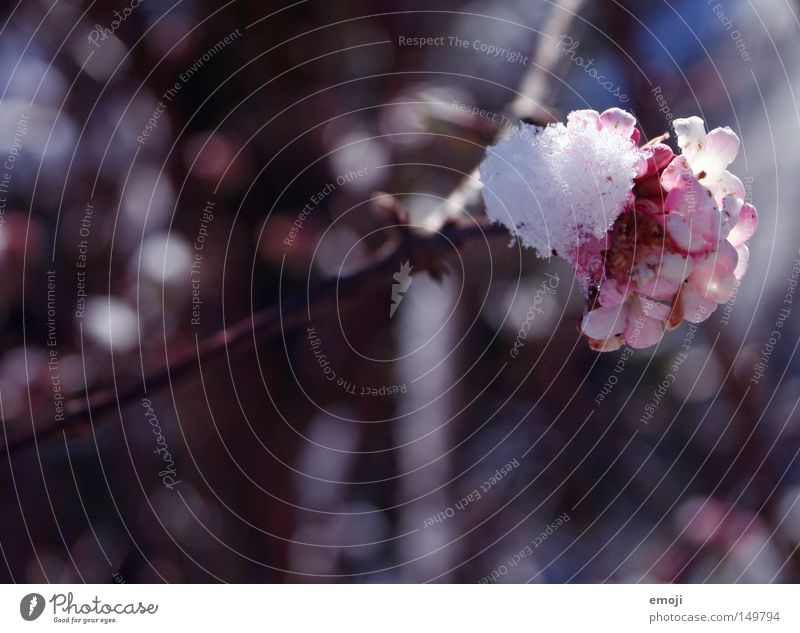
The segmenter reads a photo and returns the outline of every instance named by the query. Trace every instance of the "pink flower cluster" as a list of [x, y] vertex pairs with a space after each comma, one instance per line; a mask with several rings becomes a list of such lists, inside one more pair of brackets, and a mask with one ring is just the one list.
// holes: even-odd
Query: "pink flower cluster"
[[[642, 147], [648, 152], [639, 165], [629, 200], [604, 240], [586, 246], [578, 259], [577, 273], [581, 276], [580, 261], [596, 262], [599, 249], [603, 264], [590, 309], [582, 318], [580, 328], [595, 351], [614, 351], [626, 343], [633, 348], [643, 348], [656, 344], [667, 330], [678, 326], [684, 319], [698, 324], [708, 318], [718, 305], [729, 300], [747, 268], [749, 252], [745, 243], [757, 228], [757, 213], [753, 206], [744, 202], [743, 183], [726, 169], [739, 152], [739, 139], [730, 128], [717, 128], [706, 134], [703, 120], [697, 117], [675, 120], [674, 127], [681, 152], [678, 156], [658, 139]], [[600, 114], [592, 110], [573, 113], [585, 124], [610, 129], [629, 138], [635, 146], [640, 142], [635, 117], [620, 109], [612, 109]]]

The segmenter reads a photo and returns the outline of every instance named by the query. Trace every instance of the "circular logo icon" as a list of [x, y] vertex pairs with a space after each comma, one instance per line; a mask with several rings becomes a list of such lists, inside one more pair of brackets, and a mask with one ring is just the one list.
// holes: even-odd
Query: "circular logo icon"
[[45, 598], [40, 594], [34, 592], [23, 597], [20, 603], [20, 614], [23, 619], [27, 621], [31, 621], [35, 620], [43, 613], [45, 606]]

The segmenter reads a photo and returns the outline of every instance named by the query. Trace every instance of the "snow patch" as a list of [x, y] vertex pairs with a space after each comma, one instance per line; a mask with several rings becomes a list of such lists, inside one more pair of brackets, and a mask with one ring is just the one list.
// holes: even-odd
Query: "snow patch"
[[577, 113], [569, 115], [567, 126], [560, 122], [543, 128], [523, 123], [508, 137], [489, 149], [480, 167], [483, 195], [489, 217], [507, 227], [525, 246], [534, 248], [540, 257], [550, 257], [553, 251], [570, 262], [584, 285], [592, 283], [597, 275], [602, 273], [602, 251], [605, 247], [606, 232], [631, 201], [634, 176], [649, 153], [637, 147], [631, 138]]

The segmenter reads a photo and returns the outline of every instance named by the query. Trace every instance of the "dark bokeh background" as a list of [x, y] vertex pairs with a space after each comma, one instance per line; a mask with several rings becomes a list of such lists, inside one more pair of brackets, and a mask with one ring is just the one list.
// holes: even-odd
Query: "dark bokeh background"
[[[107, 28], [125, 2], [29, 1], [0, 9], [0, 159], [10, 155], [21, 115], [29, 116], [10, 178], [0, 233], [0, 400], [5, 434], [16, 435], [54, 420], [53, 375], [67, 395], [139, 384], [140, 396], [0, 460], [0, 580], [22, 582], [354, 582], [799, 581], [800, 488], [796, 314], [791, 314], [758, 385], [753, 368], [773, 332], [798, 252], [798, 6], [782, 0], [707, 2], [591, 2], [559, 33], [540, 32], [556, 6], [546, 1], [230, 2], [144, 0], [99, 47], [87, 40], [97, 25]], [[247, 341], [157, 388], [141, 378], [221, 328], [304, 291], [312, 281], [351, 271], [387, 238], [370, 200], [379, 189], [399, 196], [415, 223], [435, 227], [443, 218], [441, 201], [476, 164], [496, 130], [489, 121], [453, 108], [454, 101], [501, 113], [532, 66], [537, 42], [554, 44], [562, 34], [580, 42], [577, 50], [630, 98], [622, 104], [566, 55], [555, 54], [540, 105], [556, 119], [573, 109], [621, 106], [635, 113], [646, 138], [669, 130], [667, 116], [701, 115], [710, 127], [731, 125], [744, 146], [733, 170], [745, 181], [762, 223], [751, 245], [751, 268], [735, 298], [697, 330], [685, 361], [648, 422], [641, 419], [687, 335], [686, 324], [655, 349], [598, 356], [588, 350], [574, 329], [583, 301], [564, 264], [539, 260], [502, 240], [472, 243], [448, 259], [451, 272], [440, 284], [419, 273], [390, 320], [391, 277], [365, 288], [335, 312], [318, 314], [266, 341]], [[401, 47], [397, 38], [423, 36], [478, 40], [527, 55], [527, 63], [451, 46]], [[556, 294], [547, 296], [518, 359], [508, 354], [546, 272], [560, 275]], [[141, 398], [149, 398], [180, 483], [165, 487], [156, 437]], [[328, 379], [306, 334], [312, 326], [331, 370], [355, 391]], [[76, 319], [79, 258], [86, 256], [86, 314]], [[305, 205], [313, 207], [290, 247], [284, 241]], [[144, 143], [136, 141], [161, 100], [166, 106]], [[192, 280], [201, 300], [199, 323], [192, 324]], [[167, 103], [162, 95], [178, 81], [181, 90]], [[382, 388], [389, 394], [362, 395], [360, 387]], [[482, 498], [455, 506], [483, 485]], [[495, 484], [484, 483], [511, 463]], [[57, 349], [57, 370], [47, 364]]]

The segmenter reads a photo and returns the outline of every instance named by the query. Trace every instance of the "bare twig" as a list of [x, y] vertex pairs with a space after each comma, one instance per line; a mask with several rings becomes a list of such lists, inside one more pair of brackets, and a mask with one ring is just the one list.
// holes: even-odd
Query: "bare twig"
[[[351, 274], [325, 281], [283, 303], [282, 309], [270, 306], [247, 317], [205, 339], [197, 346], [176, 354], [169, 364], [150, 373], [145, 380], [148, 390], [159, 389], [171, 379], [179, 378], [199, 362], [214, 356], [251, 338], [254, 334], [262, 340], [291, 329], [306, 321], [308, 310], [332, 310], [336, 308], [335, 296], [353, 299], [380, 279], [397, 269], [402, 261], [414, 261], [415, 272], [427, 272], [435, 276], [441, 275], [442, 255], [474, 238], [508, 235], [504, 227], [488, 222], [485, 217], [467, 223], [453, 220], [446, 222], [438, 231], [424, 231], [404, 226], [397, 228], [393, 237], [369, 257], [360, 268]], [[137, 382], [121, 390], [106, 390], [82, 395], [66, 400], [63, 420], [56, 422], [50, 412], [47, 416], [50, 421], [14, 433], [5, 422], [5, 441], [0, 450], [0, 455], [12, 449], [23, 447], [61, 431], [79, 434], [87, 429], [88, 413], [96, 416], [126, 405], [143, 395], [142, 384]]]
[[[415, 272], [426, 271], [434, 276], [441, 275], [443, 256], [469, 240], [507, 234], [506, 229], [483, 218], [473, 218], [471, 213], [478, 210], [481, 187], [476, 170], [466, 176], [443, 203], [446, 217], [450, 218], [438, 230], [425, 232], [402, 225], [394, 232], [394, 236], [370, 256], [358, 270], [349, 275], [325, 281], [284, 303], [282, 307], [270, 306], [205, 339], [197, 346], [175, 355], [171, 363], [146, 375], [144, 383], [149, 390], [157, 389], [186, 373], [199, 362], [214, 356], [254, 336], [262, 340], [303, 323], [309, 310], [334, 309], [336, 295], [351, 300], [406, 260], [414, 261]], [[121, 390], [107, 390], [82, 394], [66, 401], [63, 421], [54, 421], [51, 412], [40, 417], [31, 412], [31, 425], [4, 423], [4, 441], [0, 448], [0, 454], [24, 447], [61, 431], [73, 435], [88, 431], [88, 419], [127, 405], [143, 395], [142, 385], [138, 382]], [[586, 0], [561, 0], [556, 2], [544, 26], [527, 73], [522, 79], [517, 97], [507, 107], [508, 118], [514, 120], [542, 120], [542, 103], [550, 74], [560, 59], [554, 42], [565, 32]], [[393, 198], [384, 196], [383, 206], [389, 206], [391, 213], [400, 214], [399, 206]], [[508, 129], [500, 129], [499, 135], [507, 133]]]

